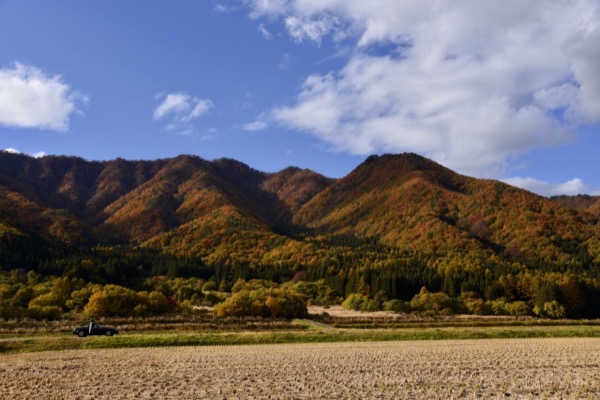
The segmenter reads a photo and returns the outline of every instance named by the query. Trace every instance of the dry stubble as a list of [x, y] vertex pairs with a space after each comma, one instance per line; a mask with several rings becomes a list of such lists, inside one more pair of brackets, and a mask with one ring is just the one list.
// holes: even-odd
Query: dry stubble
[[0, 356], [0, 398], [23, 399], [134, 399], [318, 399], [510, 398], [600, 398], [600, 339], [511, 339], [507, 340], [479, 340], [278, 345], [160, 348], [48, 352]]

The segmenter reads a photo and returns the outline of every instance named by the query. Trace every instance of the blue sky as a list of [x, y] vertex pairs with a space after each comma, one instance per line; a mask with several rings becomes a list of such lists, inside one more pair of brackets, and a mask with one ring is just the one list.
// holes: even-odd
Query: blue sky
[[191, 153], [206, 159], [235, 158], [261, 171], [274, 172], [291, 165], [308, 168], [332, 177], [342, 177], [371, 154], [417, 152], [462, 173], [477, 177], [501, 179], [543, 194], [600, 194], [600, 162], [596, 152], [600, 147], [600, 74], [600, 7], [596, 0], [423, 1], [381, 0], [217, 0], [181, 1], [0, 0], [0, 148], [34, 155], [55, 154], [76, 155], [90, 160], [162, 158]]

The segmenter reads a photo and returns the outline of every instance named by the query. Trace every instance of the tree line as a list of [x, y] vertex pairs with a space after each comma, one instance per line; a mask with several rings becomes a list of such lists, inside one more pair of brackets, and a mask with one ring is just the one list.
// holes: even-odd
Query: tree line
[[[107, 245], [78, 249], [59, 248], [30, 250], [17, 242], [8, 247], [0, 245], [0, 269], [2, 273], [0, 294], [1, 316], [5, 318], [22, 316], [51, 318], [70, 313], [103, 313], [119, 315], [145, 315], [186, 310], [201, 304], [214, 305], [236, 295], [232, 290], [237, 282], [259, 280], [286, 287], [255, 290], [247, 296], [237, 295], [238, 300], [281, 298], [283, 303], [290, 290], [301, 296], [305, 302], [317, 304], [343, 304], [349, 308], [370, 310], [381, 309], [417, 312], [528, 315], [556, 318], [600, 318], [600, 266], [588, 257], [573, 257], [570, 262], [539, 259], [532, 260], [488, 251], [451, 254], [420, 253], [384, 245], [374, 238], [359, 238], [349, 235], [301, 238], [315, 252], [309, 257], [298, 256], [291, 252], [281, 259], [270, 262], [253, 262], [232, 257], [216, 259], [210, 265], [198, 256], [168, 254], [152, 248], [127, 245]], [[253, 308], [259, 315], [274, 314], [262, 306]]]

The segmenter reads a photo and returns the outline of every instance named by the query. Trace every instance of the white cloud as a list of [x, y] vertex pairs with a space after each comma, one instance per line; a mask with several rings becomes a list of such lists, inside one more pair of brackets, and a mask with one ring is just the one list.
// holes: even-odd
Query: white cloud
[[259, 32], [263, 35], [264, 38], [268, 40], [272, 40], [273, 38], [272, 34], [269, 32], [263, 24], [260, 24], [258, 28]]
[[292, 64], [291, 57], [289, 53], [285, 53], [282, 57], [282, 58], [278, 66], [279, 69], [285, 70], [289, 68]]
[[48, 155], [47, 154], [47, 153], [43, 151], [39, 151], [39, 152], [32, 153], [31, 156], [35, 158], [42, 158]]
[[13, 148], [6, 148], [2, 150], [0, 150], [7, 153], [16, 154], [24, 154], [30, 156], [34, 158], [41, 158], [46, 156], [47, 154], [46, 152], [42, 151], [37, 152], [30, 154], [23, 153], [17, 149]]
[[594, 189], [587, 185], [580, 178], [575, 178], [566, 182], [556, 184], [547, 182], [532, 178], [514, 177], [512, 178], [503, 179], [504, 182], [511, 185], [525, 189], [543, 196], [569, 195], [588, 194], [600, 195], [600, 191]]
[[233, 12], [235, 9], [234, 7], [221, 3], [216, 3], [214, 6], [214, 10], [217, 12], [225, 14]]
[[189, 100], [189, 96], [181, 93], [176, 93], [167, 95], [160, 105], [156, 108], [152, 117], [156, 120], [164, 118], [167, 114], [172, 113], [184, 113], [188, 111], [190, 107]]
[[257, 120], [252, 122], [244, 124], [241, 128], [248, 131], [258, 131], [263, 130], [267, 127], [267, 123], [261, 120]]
[[344, 67], [326, 74], [313, 74], [307, 78], [294, 103], [272, 109], [271, 118], [282, 125], [307, 132], [330, 144], [337, 150], [358, 154], [385, 152], [416, 151], [463, 173], [494, 177], [503, 176], [511, 160], [533, 149], [564, 144], [575, 139], [575, 130], [580, 124], [600, 122], [600, 4], [595, 0], [510, 0], [502, 1], [462, 0], [454, 2], [395, 0], [244, 0], [251, 8], [251, 18], [279, 19], [285, 26], [292, 40], [320, 43], [326, 35], [353, 45], [354, 49]]
[[337, 21], [335, 19], [327, 17], [322, 17], [317, 19], [311, 18], [301, 18], [294, 16], [285, 17], [285, 25], [292, 38], [297, 42], [303, 42], [305, 39], [316, 43], [320, 43], [323, 37], [332, 30], [337, 25]]
[[163, 101], [158, 105], [154, 112], [153, 117], [156, 120], [162, 119], [169, 115], [174, 119], [180, 121], [188, 121], [192, 119], [197, 118], [208, 112], [213, 107], [213, 103], [207, 99], [200, 99], [180, 92], [178, 93], [172, 93], [165, 96]]
[[[580, 86], [581, 108], [587, 122], [596, 122], [600, 117], [600, 74], [597, 73], [600, 69], [600, 32], [599, 11], [600, 5], [597, 6], [593, 21], [588, 21], [577, 34], [570, 38], [570, 41], [566, 43], [566, 50], [572, 58], [572, 67], [576, 78]], [[591, 20], [593, 16], [588, 16]]]
[[212, 128], [208, 128], [204, 134], [199, 138], [204, 141], [213, 140], [217, 137], [219, 132], [217, 128], [211, 127]]
[[81, 104], [87, 102], [87, 97], [72, 91], [69, 85], [63, 82], [59, 75], [49, 76], [36, 67], [15, 63], [11, 68], [0, 68], [0, 124], [9, 127], [43, 129], [63, 132], [68, 130], [71, 115], [78, 112]]
[[157, 96], [157, 99], [163, 99], [155, 109], [153, 115], [153, 120], [168, 120], [166, 130], [176, 131], [183, 135], [189, 135], [194, 133], [193, 119], [194, 120], [208, 113], [210, 109], [214, 107], [212, 101], [208, 99], [202, 99], [180, 92]]
[[191, 112], [188, 116], [187, 119], [192, 119], [197, 118], [205, 114], [213, 107], [213, 103], [209, 100], [205, 99], [196, 99], [195, 104]]

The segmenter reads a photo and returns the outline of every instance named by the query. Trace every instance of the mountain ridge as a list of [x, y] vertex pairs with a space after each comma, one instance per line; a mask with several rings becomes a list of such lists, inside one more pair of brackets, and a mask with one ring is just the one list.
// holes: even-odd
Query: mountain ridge
[[[310, 246], [294, 237], [300, 232], [316, 235], [348, 235], [360, 238], [372, 237], [386, 245], [424, 253], [485, 252], [534, 258], [542, 255], [560, 260], [570, 257], [564, 248], [565, 237], [584, 246], [592, 259], [597, 259], [597, 214], [593, 213], [593, 201], [587, 198], [579, 208], [565, 199], [551, 200], [497, 181], [478, 179], [462, 175], [416, 154], [370, 156], [347, 175], [338, 179], [328, 178], [311, 170], [289, 167], [275, 173], [264, 173], [233, 159], [205, 160], [199, 157], [187, 155], [152, 161], [87, 161], [77, 157], [49, 156], [38, 159], [27, 156], [2, 152], [0, 158], [1, 222], [6, 226], [68, 245], [93, 245], [97, 243], [130, 243], [158, 248], [165, 252], [181, 254], [189, 253], [210, 259], [224, 259], [228, 251], [250, 261], [266, 262], [292, 244], [305, 258]], [[293, 256], [280, 254], [276, 257], [290, 260]]]

